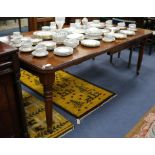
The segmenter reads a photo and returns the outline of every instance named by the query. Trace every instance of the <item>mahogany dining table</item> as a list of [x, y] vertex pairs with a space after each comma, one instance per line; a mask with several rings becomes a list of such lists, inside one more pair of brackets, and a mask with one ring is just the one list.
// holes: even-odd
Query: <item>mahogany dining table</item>
[[[134, 36], [129, 36], [125, 39], [118, 39], [114, 42], [108, 43], [104, 43], [102, 40], [100, 46], [91, 48], [80, 45], [75, 49], [73, 55], [68, 56], [66, 57], [62, 57], [54, 55], [53, 52], [49, 52], [49, 55], [45, 57], [39, 58], [34, 57], [29, 53], [23, 53], [19, 51], [18, 54], [20, 62], [21, 68], [22, 68], [39, 77], [40, 81], [43, 86], [45, 103], [46, 118], [47, 128], [50, 132], [51, 131], [52, 123], [52, 106], [53, 102], [52, 97], [52, 88], [55, 78], [55, 72], [62, 69], [78, 64], [89, 59], [91, 59], [102, 54], [109, 53], [111, 54], [119, 52], [124, 49], [131, 48], [135, 46], [139, 45], [139, 49], [137, 63], [137, 75], [139, 75], [142, 62], [143, 59], [144, 47], [147, 40], [152, 34], [152, 31], [138, 28], [138, 30]], [[3, 36], [5, 37], [0, 37], [0, 41], [7, 43], [9, 42], [10, 36]], [[25, 36], [30, 36], [34, 33], [32, 32], [28, 32], [23, 34]], [[46, 65], [49, 64], [51, 65]]]

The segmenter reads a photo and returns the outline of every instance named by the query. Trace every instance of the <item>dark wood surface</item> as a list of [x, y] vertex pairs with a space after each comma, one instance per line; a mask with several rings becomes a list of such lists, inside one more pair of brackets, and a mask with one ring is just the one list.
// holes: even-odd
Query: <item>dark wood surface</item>
[[[111, 43], [103, 43], [101, 40], [101, 46], [96, 48], [90, 48], [80, 45], [74, 50], [74, 54], [70, 56], [66, 57], [61, 57], [54, 55], [51, 51], [48, 56], [43, 58], [37, 58], [33, 57], [30, 53], [23, 53], [19, 52], [18, 55], [20, 60], [21, 66], [21, 67], [38, 76], [43, 86], [44, 90], [45, 103], [46, 115], [46, 119], [48, 128], [50, 131], [52, 124], [52, 87], [54, 82], [55, 76], [55, 71], [66, 68], [67, 67], [78, 64], [82, 62], [95, 57], [102, 54], [107, 53], [115, 53], [127, 48], [131, 48], [138, 44], [140, 48], [138, 56], [137, 65], [137, 76], [140, 72], [140, 70], [143, 57], [144, 50], [144, 46], [147, 39], [149, 37], [152, 35], [152, 31], [143, 29], [138, 29], [138, 31], [135, 36], [131, 36], [126, 39], [120, 40], [116, 40], [115, 42]], [[8, 36], [6, 37], [1, 37], [0, 40], [7, 42], [8, 42], [9, 38]], [[44, 69], [42, 67], [47, 64], [51, 64], [51, 67]], [[33, 32], [29, 32], [24, 34], [26, 36], [31, 36]]]
[[8, 45], [1, 42], [0, 43], [0, 100], [1, 98], [0, 105], [0, 137], [26, 137], [27, 135], [26, 126], [24, 116], [24, 112], [22, 100], [21, 89], [19, 78], [20, 73], [19, 62], [17, 52], [18, 50]]

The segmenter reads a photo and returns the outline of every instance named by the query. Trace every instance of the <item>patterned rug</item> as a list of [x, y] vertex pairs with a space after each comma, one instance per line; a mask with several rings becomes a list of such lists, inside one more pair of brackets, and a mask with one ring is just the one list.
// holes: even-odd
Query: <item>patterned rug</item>
[[128, 138], [155, 138], [155, 106], [151, 108], [144, 116], [135, 126], [125, 137]]
[[26, 119], [29, 136], [32, 138], [55, 138], [61, 136], [67, 132], [68, 132], [73, 129], [73, 125], [61, 115], [59, 113], [54, 110], [53, 111], [53, 120], [52, 133], [49, 133], [47, 130], [45, 115], [44, 102], [29, 94], [28, 92], [24, 91], [23, 92], [23, 98], [25, 110], [26, 115]]
[[[76, 77], [72, 75], [71, 74], [60, 70], [56, 72], [56, 76], [55, 81], [53, 88], [53, 99], [54, 103], [67, 111], [77, 118], [80, 118], [84, 116], [95, 109], [96, 108], [105, 103], [110, 99], [116, 95], [112, 92], [102, 88], [100, 88], [86, 81]], [[40, 94], [43, 94], [43, 88], [39, 81], [38, 77], [35, 76], [28, 72], [22, 69], [21, 74], [21, 79], [22, 83], [34, 90]]]

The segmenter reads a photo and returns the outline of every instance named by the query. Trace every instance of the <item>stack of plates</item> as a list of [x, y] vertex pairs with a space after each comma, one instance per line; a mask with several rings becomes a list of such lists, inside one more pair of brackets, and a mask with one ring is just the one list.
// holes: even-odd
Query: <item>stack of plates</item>
[[96, 47], [100, 46], [100, 41], [88, 39], [84, 39], [86, 40], [82, 40], [81, 43], [83, 46], [90, 47]]
[[61, 56], [68, 56], [73, 54], [73, 48], [65, 46], [63, 46], [55, 48], [53, 53], [56, 55]]
[[105, 37], [101, 39], [105, 42], [111, 42], [115, 41], [115, 38], [109, 38]]
[[48, 51], [36, 52], [38, 51], [33, 51], [31, 54], [36, 57], [44, 57], [48, 55]]
[[21, 46], [19, 49], [19, 51], [27, 53], [33, 51], [34, 49], [34, 47], [24, 48]]

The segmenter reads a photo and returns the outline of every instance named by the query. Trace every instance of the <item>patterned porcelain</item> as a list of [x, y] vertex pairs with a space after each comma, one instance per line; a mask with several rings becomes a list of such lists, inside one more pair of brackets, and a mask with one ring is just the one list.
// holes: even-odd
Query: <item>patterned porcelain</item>
[[120, 30], [120, 33], [128, 35], [135, 35], [135, 32], [134, 31], [126, 30]]
[[73, 54], [73, 48], [65, 46], [63, 46], [55, 48], [53, 53], [56, 55], [61, 56], [68, 56]]
[[69, 39], [75, 39], [80, 40], [84, 39], [84, 35], [83, 34], [75, 33], [73, 34], [71, 34], [66, 37]]
[[64, 45], [70, 47], [74, 48], [78, 46], [79, 44], [79, 40], [75, 39], [65, 39], [64, 41]]
[[100, 46], [100, 41], [95, 40], [85, 39], [86, 40], [82, 40], [81, 43], [83, 46], [90, 47], [96, 47]]

